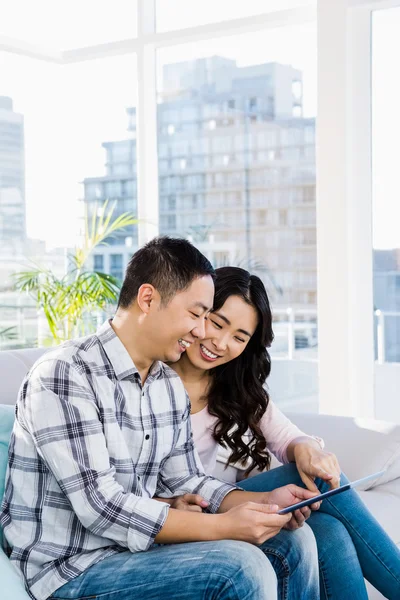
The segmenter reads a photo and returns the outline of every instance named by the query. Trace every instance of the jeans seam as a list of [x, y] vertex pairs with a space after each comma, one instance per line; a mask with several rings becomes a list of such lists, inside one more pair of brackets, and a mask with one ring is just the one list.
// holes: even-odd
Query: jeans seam
[[327, 581], [329, 581], [329, 578], [326, 578], [324, 572], [324, 565], [323, 561], [319, 559], [319, 570], [323, 585], [323, 589], [325, 593], [326, 598], [330, 598], [331, 596], [329, 589], [327, 585]]
[[[278, 551], [272, 548], [267, 548], [263, 553], [267, 555], [270, 554], [274, 556], [279, 559], [284, 567], [285, 571], [283, 579], [281, 577], [282, 585], [282, 589], [281, 600], [287, 600], [288, 596], [288, 581], [291, 574], [289, 564], [285, 556]], [[279, 587], [279, 579], [277, 576], [277, 583]]]
[[335, 505], [329, 498], [326, 500], [333, 509], [340, 515], [342, 520], [346, 522], [348, 528], [364, 543], [386, 571], [400, 584], [400, 580], [397, 577], [388, 567], [376, 553], [370, 545], [359, 533], [353, 526], [352, 524]]

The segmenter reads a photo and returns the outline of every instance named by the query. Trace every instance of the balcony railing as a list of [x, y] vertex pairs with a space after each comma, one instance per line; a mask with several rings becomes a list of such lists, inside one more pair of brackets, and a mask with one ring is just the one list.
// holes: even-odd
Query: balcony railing
[[[318, 335], [317, 312], [315, 308], [305, 309], [289, 308], [277, 308], [273, 310], [274, 321], [273, 326], [275, 338], [270, 351], [272, 357], [293, 360], [297, 359], [314, 361], [318, 359]], [[25, 305], [17, 306], [0, 304], [0, 350], [33, 347], [41, 345], [44, 338], [43, 332], [46, 328], [46, 323], [43, 315], [32, 305]], [[374, 314], [375, 328], [375, 357], [378, 364], [389, 362], [400, 363], [400, 312], [375, 310]], [[112, 316], [115, 308], [111, 307], [105, 312], [94, 316], [90, 324], [92, 329], [108, 317]], [[396, 325], [391, 324], [394, 318]]]

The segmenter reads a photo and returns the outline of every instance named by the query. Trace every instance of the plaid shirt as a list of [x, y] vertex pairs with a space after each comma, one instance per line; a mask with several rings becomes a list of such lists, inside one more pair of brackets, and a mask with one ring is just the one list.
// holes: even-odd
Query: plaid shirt
[[94, 335], [67, 343], [41, 357], [24, 380], [16, 407], [16, 418], [10, 444], [6, 490], [2, 506], [1, 521], [7, 542], [6, 551], [25, 578], [31, 596], [39, 600], [45, 600], [57, 589], [95, 563], [115, 553], [129, 550], [133, 553], [148, 550], [167, 519], [169, 506], [152, 498], [158, 496], [167, 498], [187, 493], [199, 493], [208, 501], [211, 512], [216, 512], [226, 494], [235, 488], [205, 475], [193, 443], [190, 425], [190, 405], [181, 380], [173, 370], [161, 362], [154, 363], [143, 386], [139, 374], [123, 344], [107, 321]]

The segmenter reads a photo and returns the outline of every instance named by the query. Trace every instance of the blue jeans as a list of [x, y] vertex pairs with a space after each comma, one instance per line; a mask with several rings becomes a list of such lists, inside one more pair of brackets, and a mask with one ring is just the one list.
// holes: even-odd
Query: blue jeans
[[[307, 522], [315, 535], [318, 549], [319, 561], [321, 599], [336, 599], [367, 600], [367, 593], [364, 581], [364, 577], [387, 598], [391, 600], [400, 600], [400, 551], [371, 514], [354, 490], [350, 490], [323, 501], [319, 510], [313, 512]], [[269, 491], [292, 482], [305, 488], [294, 464], [289, 464], [240, 482], [240, 486], [249, 491]], [[327, 491], [329, 486], [321, 480], [315, 480], [321, 492]], [[341, 485], [349, 481], [342, 473]]]
[[318, 555], [315, 537], [311, 529], [306, 524], [301, 528], [295, 531], [281, 530], [279, 534], [266, 541], [261, 547], [275, 570], [277, 581], [278, 600], [309, 600], [320, 599], [318, 567]]
[[[124, 551], [101, 561], [57, 590], [50, 598], [61, 600], [95, 599], [104, 600], [158, 600], [162, 598], [169, 600], [277, 600], [277, 576], [280, 581], [281, 593], [287, 594], [287, 580], [289, 573], [298, 587], [297, 593], [290, 596], [291, 600], [319, 600], [318, 564], [315, 540], [311, 531], [304, 528], [305, 533], [299, 533], [297, 544], [291, 545], [290, 538], [299, 532], [285, 532], [279, 548], [269, 541], [259, 548], [248, 543], [230, 540], [164, 545], [155, 545], [149, 551], [134, 554]], [[275, 564], [276, 574], [265, 554]]]

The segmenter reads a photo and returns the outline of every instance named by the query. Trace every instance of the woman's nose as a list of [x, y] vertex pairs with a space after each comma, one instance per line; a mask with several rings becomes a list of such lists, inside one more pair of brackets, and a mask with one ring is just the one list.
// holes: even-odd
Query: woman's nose
[[218, 350], [222, 351], [226, 350], [227, 344], [227, 339], [224, 335], [224, 337], [218, 338], [214, 338], [213, 343], [214, 346], [216, 350]]

